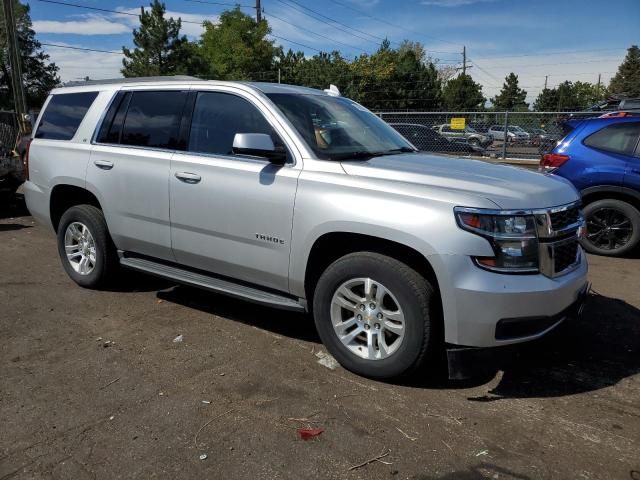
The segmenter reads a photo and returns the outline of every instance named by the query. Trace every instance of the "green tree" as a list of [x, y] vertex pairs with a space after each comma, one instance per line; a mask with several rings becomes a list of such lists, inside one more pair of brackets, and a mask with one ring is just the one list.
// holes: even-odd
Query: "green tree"
[[587, 82], [574, 82], [566, 81], [553, 88], [548, 88], [541, 91], [533, 105], [534, 110], [539, 111], [566, 111], [583, 110], [603, 99], [608, 95], [607, 89]]
[[263, 72], [274, 71], [274, 60], [281, 50], [271, 41], [266, 38], [271, 31], [266, 20], [257, 23], [252, 17], [242, 12], [239, 6], [232, 10], [224, 11], [220, 16], [219, 21], [216, 25], [208, 21], [203, 22], [205, 30], [200, 41], [202, 54], [216, 77], [220, 79], [231, 80], [250, 80], [260, 76]]
[[609, 87], [611, 93], [633, 97], [640, 97], [640, 48], [633, 44], [628, 50], [625, 59], [619, 67], [615, 76], [611, 79]]
[[181, 19], [165, 18], [166, 9], [165, 4], [157, 0], [153, 0], [148, 11], [141, 7], [140, 22], [140, 29], [133, 29], [133, 42], [136, 48], [133, 50], [123, 47], [124, 55], [122, 73], [125, 77], [151, 76], [185, 74], [201, 74], [205, 64], [199, 56], [199, 50], [189, 42], [186, 36], [180, 35]]
[[[58, 68], [42, 50], [42, 46], [36, 39], [29, 13], [30, 7], [15, 0], [14, 9], [16, 20], [16, 35], [19, 46], [22, 65], [23, 83], [28, 108], [40, 108], [50, 90], [59, 85]], [[3, 11], [0, 7], [0, 109], [13, 109], [13, 90], [11, 84], [10, 68], [8, 58], [6, 25]]]
[[442, 94], [444, 107], [448, 110], [456, 111], [475, 110], [481, 110], [484, 106], [486, 100], [482, 93], [482, 86], [474, 81], [470, 75], [462, 74], [457, 77], [448, 81], [443, 88]]
[[523, 111], [528, 109], [529, 104], [524, 101], [528, 93], [519, 87], [518, 76], [512, 72], [506, 77], [500, 93], [491, 99], [492, 104], [496, 110]]

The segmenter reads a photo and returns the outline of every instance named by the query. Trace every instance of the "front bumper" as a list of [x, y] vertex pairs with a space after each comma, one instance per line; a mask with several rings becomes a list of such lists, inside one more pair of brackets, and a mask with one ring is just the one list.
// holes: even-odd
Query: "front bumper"
[[[448, 345], [446, 350], [448, 373], [450, 380], [461, 380], [471, 378], [482, 374], [493, 373], [511, 360], [517, 352], [519, 345], [510, 345], [485, 348], [467, 347], [456, 345]], [[567, 320], [574, 319], [581, 316], [585, 301], [590, 289], [590, 284], [586, 283], [579, 293], [576, 301], [563, 311], [555, 315], [547, 317], [532, 317], [528, 319], [524, 318], [519, 319], [521, 324], [526, 324], [526, 328], [533, 328], [537, 325], [542, 336]]]
[[483, 270], [474, 265], [469, 256], [451, 255], [439, 258], [440, 267], [438, 276], [443, 308], [445, 343], [470, 347], [496, 347], [533, 340], [542, 336], [557, 324], [552, 319], [575, 303], [581, 296], [587, 282], [588, 267], [585, 254], [581, 253], [579, 264], [571, 272], [552, 278], [539, 274], [517, 275], [496, 273]]

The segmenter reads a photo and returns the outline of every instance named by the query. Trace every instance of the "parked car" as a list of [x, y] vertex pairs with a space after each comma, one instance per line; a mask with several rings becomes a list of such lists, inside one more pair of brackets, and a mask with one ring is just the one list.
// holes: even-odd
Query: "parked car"
[[586, 233], [582, 241], [584, 248], [591, 253], [614, 256], [626, 255], [640, 244], [640, 150], [638, 143], [640, 136], [640, 117], [614, 117], [567, 121], [572, 130], [554, 149], [541, 160], [541, 168], [571, 181], [580, 192], [584, 206], [586, 221]]
[[390, 125], [421, 151], [450, 153], [469, 154], [480, 154], [484, 153], [485, 149], [475, 144], [464, 143], [460, 142], [452, 142], [432, 129], [426, 126], [418, 124], [402, 123], [391, 123]]
[[547, 153], [553, 149], [561, 137], [559, 134], [551, 133], [544, 129], [540, 128], [531, 128], [526, 131], [530, 136], [531, 145], [538, 146], [539, 153], [543, 154]]
[[[507, 132], [506, 139], [509, 142], [527, 143], [530, 139], [530, 135], [525, 131], [521, 127], [513, 125], [509, 125]], [[494, 125], [489, 128], [487, 133], [495, 140], [505, 140], [505, 130], [504, 125]]]
[[467, 126], [463, 129], [453, 129], [450, 124], [444, 124], [433, 127], [433, 129], [448, 140], [453, 142], [464, 143], [485, 149], [493, 143], [493, 137], [482, 134], [471, 127]]
[[584, 111], [600, 112], [621, 111], [640, 111], [640, 98], [631, 98], [619, 99], [613, 98], [595, 104]]
[[60, 258], [67, 274], [82, 287], [97, 288], [114, 281], [118, 265], [272, 307], [313, 313], [320, 337], [329, 352], [345, 367], [366, 377], [392, 378], [424, 366], [434, 365], [445, 347], [452, 377], [462, 377], [460, 365], [476, 365], [492, 348], [537, 339], [577, 312], [587, 287], [587, 262], [577, 240], [582, 224], [578, 193], [565, 179], [475, 160], [420, 153], [395, 130], [364, 107], [336, 93], [278, 84], [159, 79], [133, 79], [53, 90], [42, 109], [29, 151], [25, 196], [30, 213], [56, 232]]

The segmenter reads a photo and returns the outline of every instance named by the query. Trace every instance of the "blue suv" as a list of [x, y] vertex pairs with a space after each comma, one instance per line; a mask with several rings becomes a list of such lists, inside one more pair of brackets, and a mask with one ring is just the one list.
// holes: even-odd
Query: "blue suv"
[[582, 241], [583, 247], [589, 252], [602, 255], [617, 256], [627, 254], [640, 243], [640, 116], [615, 116], [606, 118], [573, 119], [566, 122], [566, 126], [572, 129], [551, 152], [543, 156], [540, 165], [542, 169], [570, 180], [582, 195], [586, 223], [586, 231]]

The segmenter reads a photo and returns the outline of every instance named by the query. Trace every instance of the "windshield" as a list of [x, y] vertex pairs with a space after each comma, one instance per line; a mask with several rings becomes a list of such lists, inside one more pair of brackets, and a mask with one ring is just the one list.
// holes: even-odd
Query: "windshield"
[[470, 127], [466, 127], [465, 130], [468, 133], [479, 133], [474, 128]]
[[413, 147], [395, 130], [371, 112], [357, 103], [345, 98], [311, 94], [278, 94], [267, 95], [289, 120], [319, 158], [336, 160], [360, 157], [366, 157], [416, 151]]
[[525, 132], [524, 131], [521, 127], [517, 126], [509, 126], [509, 131], [521, 132]]

